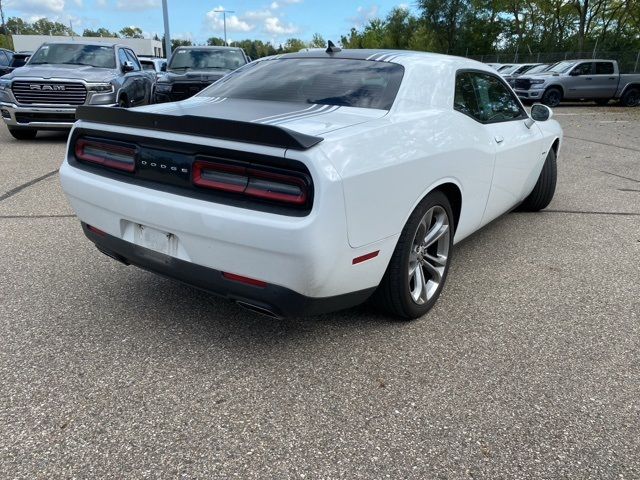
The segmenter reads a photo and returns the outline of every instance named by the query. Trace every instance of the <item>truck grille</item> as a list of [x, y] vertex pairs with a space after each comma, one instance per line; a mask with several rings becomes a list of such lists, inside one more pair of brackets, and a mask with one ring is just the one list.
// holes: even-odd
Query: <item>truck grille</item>
[[515, 80], [515, 89], [522, 90], [529, 90], [531, 85], [531, 83], [529, 79], [522, 79], [518, 78], [516, 79]]
[[85, 103], [87, 92], [85, 87], [82, 83], [68, 82], [62, 82], [40, 81], [35, 80], [33, 81], [14, 81], [12, 85], [12, 91], [19, 104], [48, 104], [81, 105]]

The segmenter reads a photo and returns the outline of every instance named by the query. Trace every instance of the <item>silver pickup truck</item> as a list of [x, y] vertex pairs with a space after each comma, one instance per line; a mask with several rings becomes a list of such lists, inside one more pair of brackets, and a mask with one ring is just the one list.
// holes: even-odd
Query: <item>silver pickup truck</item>
[[75, 112], [78, 105], [104, 105], [126, 107], [151, 103], [156, 73], [143, 70], [134, 52], [128, 46], [99, 42], [70, 41], [45, 43], [32, 55], [26, 65], [0, 78], [0, 113], [12, 136], [19, 140], [33, 139], [39, 130], [69, 129], [75, 121]]
[[640, 105], [640, 74], [620, 74], [617, 62], [612, 60], [584, 59], [586, 60], [571, 60], [559, 62], [544, 72], [533, 75], [525, 74], [515, 79], [514, 88], [517, 95], [524, 101], [539, 101], [551, 107], [556, 107], [561, 101], [578, 101], [591, 100], [601, 105], [605, 105], [612, 99], [618, 100], [622, 105], [631, 107]]

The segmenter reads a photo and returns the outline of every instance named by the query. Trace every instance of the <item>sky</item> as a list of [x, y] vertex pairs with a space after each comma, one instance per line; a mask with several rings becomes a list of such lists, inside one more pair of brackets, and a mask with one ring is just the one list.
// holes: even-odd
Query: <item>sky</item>
[[[245, 0], [208, 2], [201, 0], [168, 0], [171, 37], [191, 40], [197, 43], [203, 43], [211, 36], [223, 37], [222, 15], [213, 10], [227, 10], [235, 13], [227, 13], [227, 41], [239, 40], [247, 38], [271, 41], [275, 46], [292, 37], [310, 40], [314, 33], [319, 33], [327, 40], [339, 41], [341, 35], [348, 33], [352, 27], [360, 27], [372, 18], [383, 17], [395, 6], [407, 7], [407, 3], [390, 0], [378, 0], [371, 2], [360, 0], [353, 2], [341, 0]], [[161, 0], [3, 0], [6, 18], [15, 16], [31, 22], [42, 17], [68, 24], [72, 22], [74, 31], [81, 33], [86, 28], [104, 27], [115, 32], [128, 25], [141, 28], [145, 36], [162, 35], [163, 27]]]

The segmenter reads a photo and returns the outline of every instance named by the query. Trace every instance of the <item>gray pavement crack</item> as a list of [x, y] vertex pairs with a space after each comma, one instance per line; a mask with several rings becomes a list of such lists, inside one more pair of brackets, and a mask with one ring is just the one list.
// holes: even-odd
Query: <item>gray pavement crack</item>
[[0, 196], [0, 201], [6, 200], [16, 194], [29, 187], [56, 174], [58, 171], [57, 169], [53, 171], [32, 180], [12, 189], [5, 193]]
[[540, 213], [554, 213], [573, 214], [596, 215], [602, 215], [625, 216], [640, 216], [640, 212], [616, 212], [594, 211], [590, 211], [568, 210], [541, 210]]
[[73, 218], [76, 216], [72, 214], [53, 214], [49, 215], [0, 215], [0, 219], [21, 219], [23, 218], [30, 219], [57, 218]]
[[640, 152], [640, 148], [629, 147], [627, 146], [622, 146], [611, 143], [603, 142], [595, 140], [587, 139], [568, 135], [564, 135], [564, 138], [568, 138], [582, 141], [592, 143], [623, 149], [636, 152]]
[[629, 177], [624, 176], [610, 172], [601, 170], [600, 172], [620, 178], [635, 182], [640, 183], [640, 180]]

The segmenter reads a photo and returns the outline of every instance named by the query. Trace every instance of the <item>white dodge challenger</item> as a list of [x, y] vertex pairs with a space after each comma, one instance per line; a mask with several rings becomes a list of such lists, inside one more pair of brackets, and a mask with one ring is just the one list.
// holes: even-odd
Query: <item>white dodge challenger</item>
[[270, 57], [246, 65], [186, 101], [131, 109], [81, 107], [69, 139], [67, 154], [60, 171], [62, 186], [90, 241], [110, 257], [193, 285], [228, 298], [253, 311], [276, 317], [326, 312], [356, 305], [370, 298], [393, 315], [408, 319], [420, 317], [432, 307], [444, 287], [454, 244], [515, 207], [533, 212], [546, 207], [554, 196], [557, 158], [563, 131], [546, 106], [534, 104], [530, 116], [509, 87], [493, 69], [475, 61], [449, 56], [401, 51], [341, 50], [330, 45], [329, 49]]

